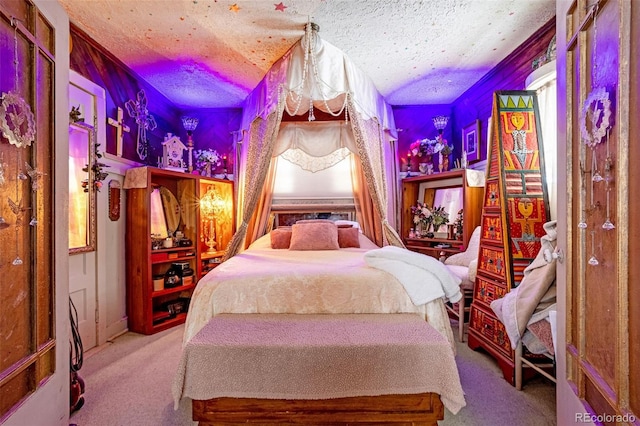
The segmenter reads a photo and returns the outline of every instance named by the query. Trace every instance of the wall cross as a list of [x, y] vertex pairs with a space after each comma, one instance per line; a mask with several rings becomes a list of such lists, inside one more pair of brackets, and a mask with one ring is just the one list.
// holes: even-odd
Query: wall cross
[[118, 157], [122, 157], [123, 143], [123, 132], [130, 132], [130, 128], [123, 122], [124, 113], [122, 108], [118, 107], [117, 110], [117, 118], [115, 119], [108, 117], [108, 124], [114, 126], [116, 129], [116, 153]]

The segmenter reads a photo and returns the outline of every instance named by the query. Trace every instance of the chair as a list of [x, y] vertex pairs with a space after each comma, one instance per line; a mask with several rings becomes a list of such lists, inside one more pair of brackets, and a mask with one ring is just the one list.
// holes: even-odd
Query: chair
[[464, 328], [470, 309], [470, 305], [473, 298], [473, 292], [477, 268], [477, 261], [479, 250], [481, 227], [477, 226], [471, 236], [467, 248], [464, 252], [455, 254], [445, 259], [444, 263], [450, 271], [462, 280], [460, 285], [463, 297], [457, 304], [448, 304], [447, 309], [451, 316], [458, 319], [458, 329], [460, 342], [464, 342]]

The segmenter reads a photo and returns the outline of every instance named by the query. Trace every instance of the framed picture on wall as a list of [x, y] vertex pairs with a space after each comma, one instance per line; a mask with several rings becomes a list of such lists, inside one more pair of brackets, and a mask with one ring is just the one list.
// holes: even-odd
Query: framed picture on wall
[[465, 126], [462, 131], [462, 142], [463, 148], [466, 152], [468, 162], [473, 162], [481, 160], [480, 149], [480, 137], [479, 139], [480, 124], [479, 120], [475, 120], [472, 124]]

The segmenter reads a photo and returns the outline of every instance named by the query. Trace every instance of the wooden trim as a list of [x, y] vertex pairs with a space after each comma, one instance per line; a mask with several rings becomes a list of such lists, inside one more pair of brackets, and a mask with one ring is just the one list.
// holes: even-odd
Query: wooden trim
[[199, 426], [216, 425], [242, 424], [246, 423], [302, 425], [343, 425], [356, 423], [398, 425], [428, 425], [437, 426], [439, 420], [444, 419], [444, 407], [438, 395], [434, 393], [424, 393], [420, 394], [364, 396], [318, 400], [297, 400], [238, 398], [216, 398], [208, 400], [193, 400], [192, 405], [193, 419], [199, 422]]
[[[630, 279], [628, 262], [617, 261], [618, 276], [624, 278], [619, 280], [617, 288], [618, 318], [617, 336], [618, 346], [615, 379], [617, 386], [618, 409], [629, 407], [630, 393], [629, 367], [630, 359], [629, 328], [621, 325], [630, 324], [629, 309], [629, 283]], [[619, 68], [616, 111], [615, 123], [630, 123], [630, 71], [629, 66], [631, 62], [631, 7], [630, 2], [623, 1], [620, 5], [619, 14]], [[618, 234], [622, 237], [617, 238], [617, 252], [620, 259], [631, 259], [629, 249], [629, 239], [622, 236], [631, 235], [631, 230], [629, 224], [630, 215], [629, 208], [629, 191], [627, 185], [616, 185], [617, 213], [616, 225]], [[615, 182], [629, 182], [629, 142], [630, 134], [628, 125], [617, 125], [617, 151], [614, 172], [617, 176]]]
[[556, 24], [556, 18], [554, 16], [522, 44], [519, 46], [510, 54], [487, 73], [462, 95], [463, 96], [468, 93], [472, 93], [476, 87], [480, 87], [493, 79], [503, 73], [505, 69], [513, 69], [511, 62], [517, 62], [521, 56], [525, 56], [538, 41], [542, 37], [549, 31], [555, 28]]

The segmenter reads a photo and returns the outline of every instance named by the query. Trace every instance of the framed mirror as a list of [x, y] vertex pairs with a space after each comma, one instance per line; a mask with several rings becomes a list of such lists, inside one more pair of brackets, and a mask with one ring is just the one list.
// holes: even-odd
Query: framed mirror
[[181, 221], [181, 207], [175, 195], [167, 188], [163, 186], [157, 186], [151, 193], [150, 207], [151, 211], [151, 232], [152, 238], [166, 238], [174, 235], [179, 228]]
[[69, 254], [90, 252], [96, 250], [96, 195], [92, 176], [89, 165], [95, 163], [94, 152], [96, 137], [94, 127], [82, 122], [72, 122], [69, 126]]
[[172, 237], [178, 229], [181, 221], [181, 207], [176, 197], [168, 188], [161, 186], [160, 189], [160, 193], [168, 231]]

